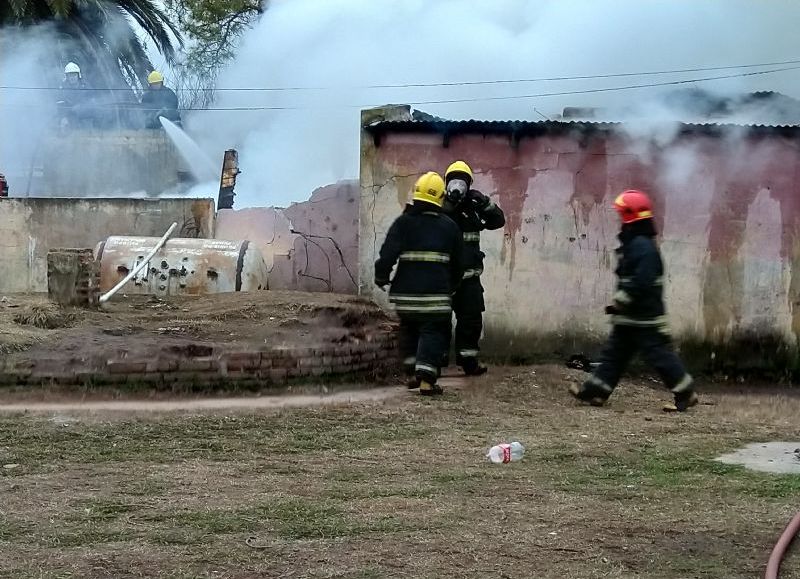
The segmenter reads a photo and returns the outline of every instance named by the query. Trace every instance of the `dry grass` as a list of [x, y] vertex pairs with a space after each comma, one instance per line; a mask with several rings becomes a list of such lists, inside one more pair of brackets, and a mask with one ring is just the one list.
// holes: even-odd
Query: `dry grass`
[[55, 304], [47, 303], [29, 305], [18, 313], [13, 316], [13, 321], [17, 324], [25, 326], [32, 326], [43, 329], [55, 329], [68, 327], [75, 321], [76, 317], [74, 313], [67, 311]]
[[13, 320], [30, 308], [46, 306], [46, 302], [39, 298], [23, 298], [22, 303], [28, 307], [21, 308], [19, 296], [15, 296], [10, 299], [4, 296], [0, 300], [0, 354], [5, 355], [24, 351], [43, 340], [49, 332], [33, 326], [21, 326]]
[[[564, 381], [582, 377], [553, 367], [518, 368], [474, 382], [433, 402], [402, 393], [385, 404], [287, 410], [269, 414], [168, 415], [149, 419], [105, 416], [58, 418], [19, 416], [0, 418], [0, 464], [17, 463], [20, 467], [0, 470], [0, 575], [12, 577], [349, 577], [366, 577], [740, 578], [758, 576], [776, 536], [799, 505], [800, 477], [761, 474], [714, 462], [712, 457], [750, 441], [796, 438], [800, 399], [787, 395], [765, 400], [755, 393], [713, 394], [692, 415], [666, 416], [659, 411], [662, 394], [640, 385], [624, 385], [608, 409], [578, 407], [563, 395]], [[520, 439], [529, 449], [523, 462], [502, 466], [487, 464], [482, 455], [491, 442]], [[800, 579], [798, 567], [787, 565], [783, 579]]]

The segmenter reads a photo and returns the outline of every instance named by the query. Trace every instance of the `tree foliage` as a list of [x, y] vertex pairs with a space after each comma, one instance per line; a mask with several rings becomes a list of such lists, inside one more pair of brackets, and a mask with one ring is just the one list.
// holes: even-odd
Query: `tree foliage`
[[182, 106], [189, 108], [208, 106], [213, 99], [216, 76], [220, 68], [234, 56], [238, 42], [244, 32], [248, 30], [267, 8], [268, 0], [165, 0], [166, 10], [187, 36], [189, 42], [179, 62], [173, 67], [175, 72], [174, 84], [178, 88]]
[[177, 22], [191, 40], [185, 59], [186, 66], [197, 72], [212, 73], [233, 56], [240, 37], [266, 9], [266, 0], [167, 0], [166, 5], [169, 12], [177, 17]]

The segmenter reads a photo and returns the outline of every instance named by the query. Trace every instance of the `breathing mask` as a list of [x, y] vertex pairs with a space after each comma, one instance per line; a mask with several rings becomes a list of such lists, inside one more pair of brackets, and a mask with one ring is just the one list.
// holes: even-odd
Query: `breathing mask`
[[452, 205], [457, 206], [465, 199], [469, 188], [467, 182], [464, 180], [455, 178], [450, 180], [447, 184], [446, 194], [446, 198]]

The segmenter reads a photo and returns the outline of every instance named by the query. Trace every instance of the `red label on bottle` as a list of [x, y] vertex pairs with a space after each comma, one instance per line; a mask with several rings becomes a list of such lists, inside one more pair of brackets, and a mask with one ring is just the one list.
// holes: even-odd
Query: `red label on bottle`
[[502, 446], [501, 444], [503, 451], [503, 463], [509, 463], [511, 460], [511, 445], [509, 444], [503, 444]]

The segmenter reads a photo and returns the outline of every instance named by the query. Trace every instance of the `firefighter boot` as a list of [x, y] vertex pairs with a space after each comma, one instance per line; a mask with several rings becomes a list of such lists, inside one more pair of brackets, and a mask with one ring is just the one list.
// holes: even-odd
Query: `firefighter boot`
[[443, 394], [443, 389], [436, 383], [421, 378], [419, 386], [419, 394], [423, 396], [437, 396]]
[[469, 357], [461, 359], [460, 364], [466, 376], [479, 376], [488, 372], [488, 367], [480, 363], [476, 357]]
[[580, 386], [574, 384], [569, 387], [569, 393], [574, 397], [580, 401], [590, 405], [599, 407], [605, 405], [611, 392], [611, 388], [602, 383], [597, 379], [592, 377]]
[[690, 408], [696, 406], [699, 402], [699, 398], [696, 393], [691, 391], [674, 394], [674, 402], [664, 405], [663, 411], [668, 412], [685, 412]]
[[412, 356], [404, 359], [403, 364], [403, 372], [406, 377], [406, 385], [409, 390], [418, 389], [420, 380], [415, 374], [415, 368], [416, 358]]

